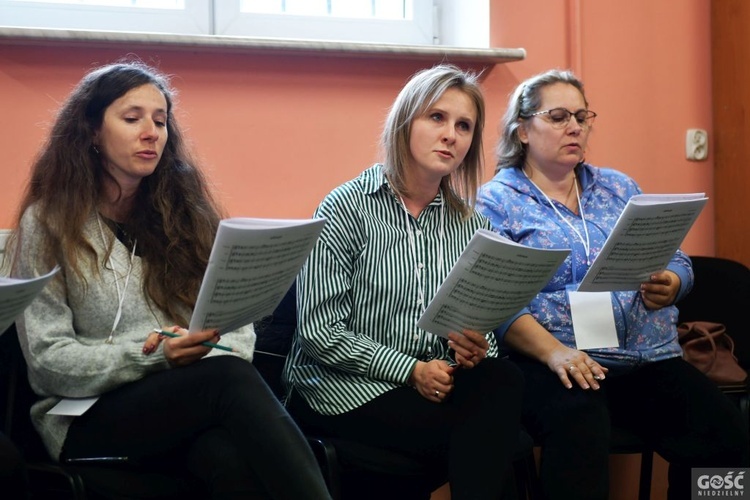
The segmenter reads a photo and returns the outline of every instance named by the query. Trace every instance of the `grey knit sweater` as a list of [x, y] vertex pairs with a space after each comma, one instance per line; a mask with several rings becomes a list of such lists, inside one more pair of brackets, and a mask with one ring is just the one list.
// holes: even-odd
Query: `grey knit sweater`
[[[119, 279], [121, 294], [129, 267], [130, 253], [124, 245], [115, 239], [111, 260], [115, 271], [100, 264], [99, 276], [83, 267], [86, 275], [87, 287], [72, 273], [65, 262], [60, 263], [61, 270], [24, 312], [17, 322], [20, 343], [29, 367], [29, 378], [32, 388], [42, 399], [32, 407], [31, 417], [51, 456], [58, 460], [69, 427], [75, 417], [47, 415], [48, 411], [63, 397], [76, 398], [96, 396], [160, 370], [170, 369], [161, 347], [149, 356], [142, 353], [143, 343], [154, 328], [172, 326], [144, 295], [141, 259], [135, 256], [121, 316], [112, 345], [105, 342], [111, 330], [118, 307], [118, 294], [114, 279]], [[37, 276], [48, 272], [41, 260], [42, 233], [32, 207], [24, 215], [21, 222], [22, 234], [18, 275], [24, 277]], [[214, 349], [208, 355], [238, 355], [251, 361], [255, 342], [255, 333], [251, 325], [237, 331], [223, 334], [221, 343], [235, 348], [237, 354]], [[100, 225], [94, 212], [84, 226], [84, 235], [101, 256], [114, 237], [106, 224]]]

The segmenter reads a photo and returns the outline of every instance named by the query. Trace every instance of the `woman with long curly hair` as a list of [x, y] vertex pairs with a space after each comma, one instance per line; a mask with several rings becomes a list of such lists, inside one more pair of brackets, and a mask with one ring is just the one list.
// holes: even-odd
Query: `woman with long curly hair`
[[[32, 419], [52, 457], [64, 460], [89, 457], [121, 456], [151, 469], [180, 468], [203, 484], [212, 498], [328, 498], [326, 487], [306, 440], [251, 364], [255, 340], [253, 325], [219, 336], [212, 330], [188, 334], [186, 329], [222, 214], [188, 150], [174, 115], [173, 92], [165, 75], [138, 61], [127, 61], [94, 69], [83, 78], [60, 109], [49, 136], [32, 168], [31, 178], [19, 211], [17, 228], [11, 240], [14, 275], [28, 277], [46, 273], [57, 264], [61, 270], [18, 320], [19, 340], [28, 363], [31, 386], [41, 398], [32, 408]], [[62, 398], [97, 398], [93, 406], [79, 416], [61, 416], [48, 413]], [[205, 346], [207, 340], [232, 347], [232, 353]], [[175, 338], [153, 335], [154, 329], [174, 332]]]

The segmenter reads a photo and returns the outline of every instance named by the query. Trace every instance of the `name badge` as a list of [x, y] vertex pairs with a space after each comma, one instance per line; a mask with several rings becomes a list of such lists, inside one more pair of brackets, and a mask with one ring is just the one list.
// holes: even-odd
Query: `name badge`
[[578, 292], [569, 286], [568, 292], [573, 328], [577, 349], [581, 350], [614, 347], [619, 346], [618, 342], [611, 296], [611, 292]]

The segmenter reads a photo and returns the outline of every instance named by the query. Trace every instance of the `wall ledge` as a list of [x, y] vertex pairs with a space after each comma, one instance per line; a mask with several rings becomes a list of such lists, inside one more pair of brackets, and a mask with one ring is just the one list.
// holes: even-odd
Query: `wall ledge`
[[120, 45], [162, 48], [181, 50], [228, 51], [255, 54], [313, 55], [332, 57], [377, 58], [442, 61], [472, 64], [497, 64], [523, 60], [527, 56], [524, 48], [473, 48], [352, 42], [208, 35], [189, 35], [158, 33], [147, 33], [39, 28], [25, 28], [0, 26], [0, 44], [25, 45], [108, 47]]

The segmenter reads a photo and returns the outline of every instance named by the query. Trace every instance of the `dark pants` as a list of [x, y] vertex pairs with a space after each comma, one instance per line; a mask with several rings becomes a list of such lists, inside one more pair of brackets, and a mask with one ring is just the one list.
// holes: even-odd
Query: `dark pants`
[[250, 362], [231, 356], [217, 356], [204, 359], [188, 366], [159, 372], [105, 394], [82, 416], [75, 418], [64, 443], [63, 458], [111, 456], [126, 456], [139, 463], [156, 468], [173, 466], [182, 467], [204, 483], [214, 498], [242, 498], [313, 499], [330, 498], [316, 461], [304, 437]]
[[[512, 456], [518, 441], [522, 383], [521, 375], [516, 367], [506, 360], [488, 358], [471, 370], [457, 370], [454, 377], [455, 387], [450, 397], [440, 404], [429, 401], [409, 386], [392, 390], [347, 413], [330, 416], [322, 415], [312, 410], [298, 393], [293, 393], [288, 404], [291, 412], [303, 428], [311, 432], [400, 452], [430, 464], [437, 471], [446, 471], [451, 485], [451, 498], [455, 500], [470, 499], [475, 500], [500, 498], [505, 489], [512, 486], [507, 484]], [[429, 498], [430, 491], [412, 492], [410, 498]], [[403, 491], [392, 491], [387, 498], [407, 498]], [[363, 499], [368, 492], [361, 489], [358, 496]]]
[[691, 365], [679, 358], [647, 364], [626, 374], [606, 377], [599, 391], [582, 390], [574, 382], [574, 389], [565, 389], [556, 375], [547, 366], [514, 353], [510, 358], [519, 365], [525, 377], [524, 411], [523, 422], [527, 428], [542, 444], [541, 477], [544, 492], [549, 499], [608, 499], [608, 459], [611, 424], [627, 429], [640, 436], [670, 463], [668, 498], [678, 500], [690, 499], [691, 467], [748, 467], [749, 442], [747, 424], [743, 423], [738, 408], [706, 377]]

